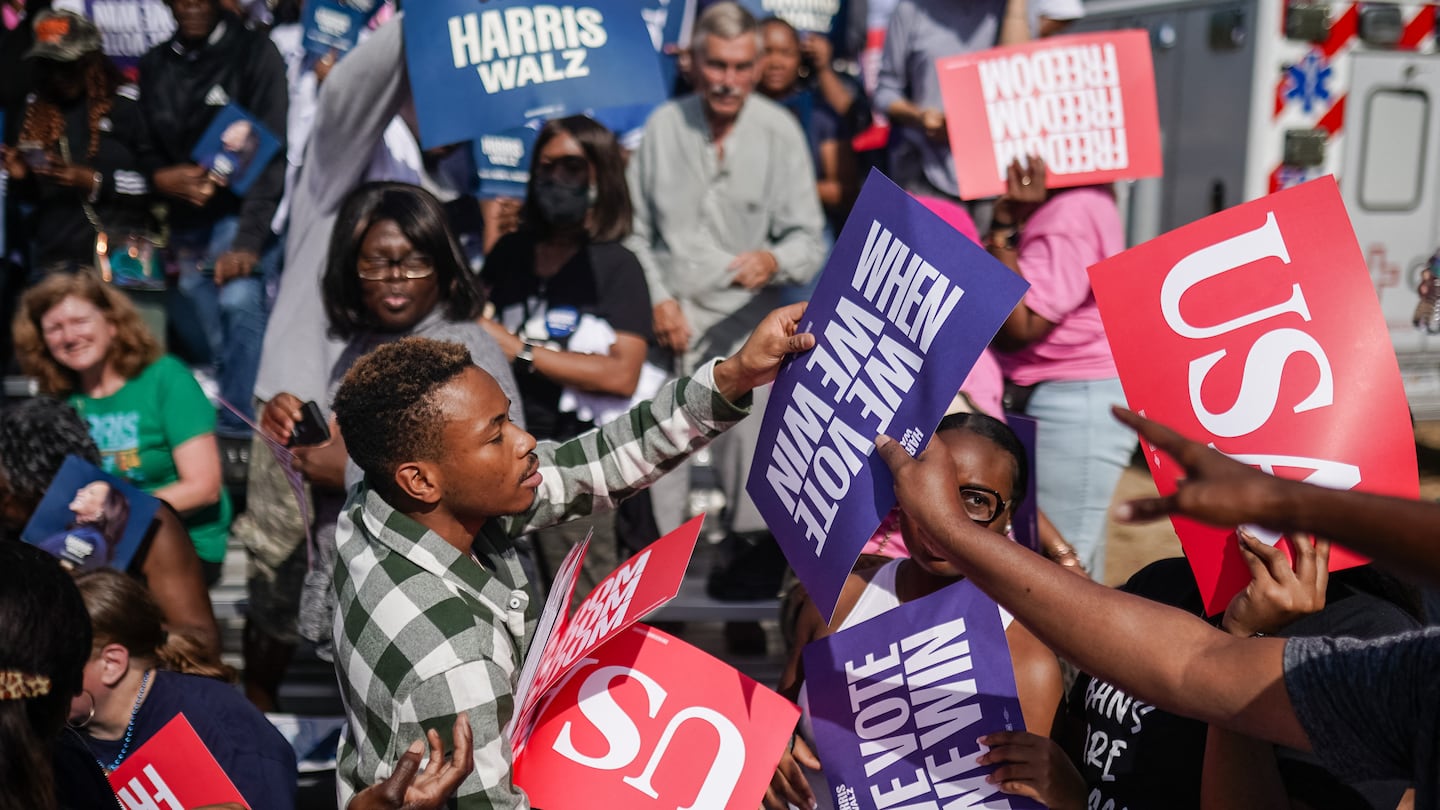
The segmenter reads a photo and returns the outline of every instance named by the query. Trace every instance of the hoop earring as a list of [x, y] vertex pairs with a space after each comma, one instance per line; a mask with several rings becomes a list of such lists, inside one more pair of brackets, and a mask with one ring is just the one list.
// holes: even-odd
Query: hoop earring
[[67, 724], [70, 728], [77, 729], [82, 729], [88, 726], [92, 722], [95, 715], [96, 707], [93, 695], [86, 690], [82, 689], [82, 693], [89, 699], [90, 705], [88, 716], [82, 721], [77, 723], [67, 719]]

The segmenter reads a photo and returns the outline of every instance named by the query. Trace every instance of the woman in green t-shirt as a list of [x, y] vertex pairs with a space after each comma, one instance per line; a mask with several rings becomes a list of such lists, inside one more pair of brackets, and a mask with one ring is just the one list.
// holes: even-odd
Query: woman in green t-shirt
[[22, 371], [38, 379], [42, 392], [65, 398], [89, 424], [92, 437], [101, 451], [104, 469], [163, 499], [182, 515], [205, 569], [207, 585], [218, 580], [231, 518], [231, 505], [222, 485], [220, 457], [214, 433], [216, 412], [187, 368], [175, 358], [165, 355], [128, 298], [90, 273], [53, 274], [24, 294], [14, 328], [16, 348]]

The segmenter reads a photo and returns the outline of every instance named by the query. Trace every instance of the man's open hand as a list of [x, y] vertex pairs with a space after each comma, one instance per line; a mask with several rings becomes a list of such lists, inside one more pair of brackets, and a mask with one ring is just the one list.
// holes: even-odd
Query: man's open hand
[[799, 332], [800, 320], [805, 312], [806, 302], [799, 302], [773, 311], [766, 316], [737, 353], [715, 365], [714, 377], [717, 390], [729, 401], [734, 402], [755, 388], [773, 381], [785, 357], [791, 354], [807, 351], [816, 345], [813, 334]]

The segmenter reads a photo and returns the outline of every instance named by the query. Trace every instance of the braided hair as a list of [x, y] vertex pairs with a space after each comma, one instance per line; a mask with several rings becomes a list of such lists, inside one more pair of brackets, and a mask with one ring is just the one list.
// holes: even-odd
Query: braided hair
[[[103, 52], [93, 51], [82, 56], [80, 60], [85, 72], [85, 90], [88, 113], [89, 141], [86, 155], [93, 159], [98, 151], [101, 131], [100, 122], [110, 113], [116, 89], [124, 82], [123, 76]], [[48, 148], [56, 144], [64, 131], [64, 120], [59, 106], [37, 94], [26, 108], [20, 136], [21, 141], [35, 141]]]

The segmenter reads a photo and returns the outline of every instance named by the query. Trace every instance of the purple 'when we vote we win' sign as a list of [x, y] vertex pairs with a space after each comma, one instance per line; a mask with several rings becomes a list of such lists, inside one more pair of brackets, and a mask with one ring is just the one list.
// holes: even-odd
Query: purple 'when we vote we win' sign
[[1006, 795], [985, 780], [995, 767], [976, 765], [981, 748], [976, 739], [987, 733], [1025, 729], [1004, 628], [998, 606], [970, 582], [963, 581], [807, 645], [804, 655], [810, 713], [820, 756], [836, 810], [937, 810], [955, 807], [1028, 809], [1043, 806], [1027, 798]]
[[834, 248], [801, 325], [817, 337], [817, 348], [789, 360], [775, 380], [746, 488], [818, 609], [829, 620], [843, 585], [867, 539], [895, 503], [892, 475], [874, 450], [874, 437], [884, 432], [916, 454], [924, 447], [978, 356], [1028, 288], [1027, 283], [878, 172], [872, 171]]

